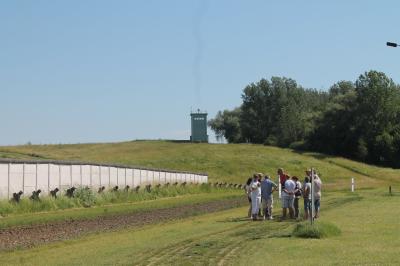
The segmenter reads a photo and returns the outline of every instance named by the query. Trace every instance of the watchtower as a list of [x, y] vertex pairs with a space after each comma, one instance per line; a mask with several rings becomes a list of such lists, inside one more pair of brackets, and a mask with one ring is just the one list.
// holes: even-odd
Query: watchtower
[[207, 113], [205, 112], [201, 112], [199, 108], [196, 112], [191, 112], [191, 134], [190, 141], [193, 142], [208, 142], [207, 127]]

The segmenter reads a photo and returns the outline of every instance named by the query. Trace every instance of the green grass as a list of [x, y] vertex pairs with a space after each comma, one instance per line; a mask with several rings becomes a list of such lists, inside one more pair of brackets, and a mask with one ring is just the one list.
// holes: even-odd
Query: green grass
[[23, 198], [18, 204], [5, 200], [0, 200], [0, 217], [8, 216], [13, 214], [17, 214], [39, 212], [57, 210], [95, 206], [101, 206], [119, 203], [126, 203], [157, 199], [167, 197], [174, 197], [179, 195], [207, 193], [216, 193], [220, 192], [238, 190], [233, 188], [220, 188], [214, 187], [208, 184], [194, 185], [188, 184], [184, 186], [180, 185], [174, 186], [174, 185], [158, 187], [153, 187], [149, 193], [145, 189], [141, 189], [137, 192], [131, 190], [127, 191], [122, 190], [114, 192], [113, 191], [109, 191], [98, 194], [84, 188], [76, 190], [73, 198], [69, 198], [63, 195], [56, 199], [47, 196], [41, 197], [40, 201], [33, 201], [27, 198]]
[[27, 226], [52, 222], [95, 218], [95, 217], [140, 212], [157, 209], [175, 207], [189, 204], [200, 203], [230, 199], [241, 197], [243, 193], [240, 191], [228, 190], [220, 190], [222, 191], [211, 193], [207, 193], [189, 194], [166, 198], [160, 198], [156, 200], [150, 200], [135, 202], [119, 203], [100, 206], [96, 206], [91, 208], [75, 208], [63, 210], [49, 211], [29, 213], [9, 215], [9, 216], [0, 218], [0, 229], [15, 226]]
[[211, 144], [176, 143], [165, 141], [133, 141], [131, 142], [91, 144], [57, 145], [33, 145], [0, 147], [0, 153], [3, 157], [18, 158], [73, 160], [90, 161], [104, 163], [115, 163], [136, 166], [202, 172], [207, 172], [211, 182], [218, 181], [223, 181], [235, 183], [243, 183], [253, 172], [260, 172], [267, 173], [275, 177], [277, 167], [283, 167], [290, 175], [304, 176], [304, 170], [313, 166], [319, 171], [324, 183], [324, 189], [336, 190], [350, 187], [350, 178], [354, 176], [357, 188], [398, 185], [400, 181], [400, 170], [373, 166], [338, 157], [334, 157], [316, 153], [302, 153], [287, 149], [260, 145], [242, 144], [229, 144], [225, 145]]
[[[211, 182], [224, 181], [231, 183], [243, 183], [252, 172], [264, 172], [275, 176], [276, 168], [283, 167], [290, 174], [302, 177], [306, 168], [313, 167], [317, 168], [324, 182], [321, 217], [312, 229], [306, 224], [293, 221], [272, 221], [253, 223], [244, 217], [248, 208], [240, 208], [166, 223], [86, 236], [77, 239], [50, 244], [30, 249], [0, 253], [0, 264], [57, 264], [61, 265], [86, 264], [193, 265], [248, 265], [250, 261], [254, 265], [285, 265], [301, 263], [307, 265], [347, 265], [351, 264], [396, 265], [400, 264], [398, 249], [400, 245], [400, 230], [398, 224], [400, 197], [400, 170], [372, 166], [342, 158], [313, 153], [300, 153], [292, 150], [259, 145], [233, 144], [226, 145], [178, 143], [163, 141], [135, 141], [119, 143], [61, 145], [39, 145], [0, 147], [0, 157], [15, 158], [74, 160], [124, 164], [128, 165], [201, 172], [208, 172]], [[56, 209], [75, 207], [71, 209], [32, 212], [36, 207], [39, 211], [41, 206], [9, 211], [10, 215], [0, 219], [0, 227], [35, 224], [52, 221], [87, 218], [129, 212], [137, 212], [158, 208], [179, 206], [192, 203], [219, 200], [239, 196], [243, 191], [235, 190], [177, 196], [169, 199], [157, 194], [155, 200], [135, 201], [128, 197], [106, 198], [103, 203], [99, 198], [93, 208], [83, 208], [78, 205], [69, 206], [70, 202], [63, 202]], [[356, 182], [356, 193], [348, 192], [352, 176]], [[305, 236], [321, 237], [319, 239], [295, 237], [300, 231]], [[274, 208], [275, 214], [280, 212], [278, 200]], [[392, 185], [393, 196], [388, 195], [388, 185]]]
[[[305, 239], [292, 236], [293, 229], [300, 223], [293, 221], [279, 221], [252, 222], [244, 218], [247, 208], [241, 208], [155, 225], [87, 236], [81, 238], [29, 249], [0, 253], [0, 264], [28, 264], [75, 265], [113, 264], [146, 265], [219, 265], [287, 265], [301, 263], [307, 265], [399, 265], [398, 249], [400, 242], [400, 229], [398, 224], [400, 197], [388, 197], [383, 190], [364, 190], [356, 194], [334, 192], [325, 194], [322, 203], [321, 217], [316, 224], [324, 228], [323, 224], [333, 224], [342, 231], [323, 239]], [[275, 213], [280, 212], [279, 208], [275, 208]]]

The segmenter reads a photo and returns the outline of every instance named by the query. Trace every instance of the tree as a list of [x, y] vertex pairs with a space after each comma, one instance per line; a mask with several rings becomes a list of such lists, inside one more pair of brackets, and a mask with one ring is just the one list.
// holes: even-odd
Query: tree
[[398, 125], [400, 121], [400, 91], [398, 86], [396, 86], [392, 79], [388, 78], [384, 73], [375, 71], [369, 71], [359, 77], [356, 82], [357, 104], [357, 108], [355, 116], [357, 117], [357, 127], [359, 128], [360, 138], [364, 139], [369, 152], [366, 158], [367, 162], [388, 164], [393, 163], [393, 159], [399, 151], [398, 142], [398, 134], [399, 130]]
[[240, 142], [261, 143], [286, 147], [307, 147], [312, 150], [354, 158], [362, 161], [384, 165], [400, 167], [400, 88], [382, 72], [374, 71], [369, 71], [360, 76], [355, 83], [348, 81], [340, 81], [332, 85], [328, 92], [323, 92], [312, 89], [307, 89], [300, 86], [292, 79], [281, 77], [272, 77], [271, 80], [263, 79], [244, 88], [242, 96], [243, 103], [240, 107], [231, 111], [227, 110], [218, 113], [216, 117], [210, 121], [211, 128], [220, 136], [225, 136], [229, 142]]
[[225, 110], [223, 112], [219, 111], [214, 119], [212, 119], [207, 123], [216, 134], [217, 138], [225, 137], [229, 143], [235, 143], [242, 142], [243, 140], [240, 129], [240, 117], [241, 109], [236, 107], [233, 111]]

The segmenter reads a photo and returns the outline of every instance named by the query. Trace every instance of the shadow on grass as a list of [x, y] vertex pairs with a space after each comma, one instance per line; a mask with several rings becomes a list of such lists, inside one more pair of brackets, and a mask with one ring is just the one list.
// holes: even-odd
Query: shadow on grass
[[316, 159], [321, 160], [329, 158], [335, 158], [335, 156], [320, 153], [316, 153], [311, 151], [293, 150], [293, 152], [302, 155], [306, 155], [312, 157]]
[[352, 193], [345, 197], [341, 197], [329, 199], [328, 201], [322, 201], [323, 206], [320, 208], [323, 210], [328, 210], [334, 208], [342, 207], [344, 205], [353, 203], [361, 201], [363, 198], [363, 197], [356, 193]]
[[251, 221], [250, 218], [246, 217], [229, 217], [231, 218], [227, 218], [223, 220], [219, 220], [216, 222], [223, 223], [234, 223], [245, 222], [249, 222]]
[[[293, 150], [293, 152], [302, 155], [304, 155], [312, 157], [318, 160], [322, 160], [329, 159], [328, 162], [329, 163], [345, 169], [350, 171], [354, 173], [369, 177], [373, 177], [367, 173], [364, 172], [352, 167], [348, 166], [344, 164], [339, 163], [332, 160], [331, 159], [337, 158], [336, 156], [318, 153], [317, 153], [306, 151]], [[348, 159], [351, 160], [355, 160], [353, 159]]]

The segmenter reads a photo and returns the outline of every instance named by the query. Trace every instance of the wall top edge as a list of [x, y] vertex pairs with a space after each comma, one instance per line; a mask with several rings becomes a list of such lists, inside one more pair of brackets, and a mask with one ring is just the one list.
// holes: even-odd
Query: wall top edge
[[118, 164], [100, 163], [91, 162], [77, 161], [52, 160], [24, 160], [18, 159], [0, 158], [0, 164], [42, 164], [65, 165], [88, 165], [104, 167], [109, 167], [122, 168], [140, 170], [155, 171], [162, 172], [186, 174], [194, 174], [204, 176], [208, 176], [208, 173], [199, 173], [186, 171], [182, 171], [167, 169], [162, 169], [143, 167], [127, 165]]

